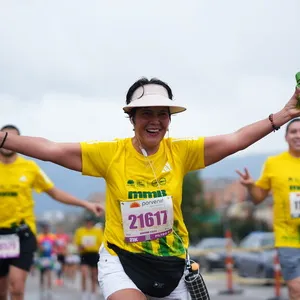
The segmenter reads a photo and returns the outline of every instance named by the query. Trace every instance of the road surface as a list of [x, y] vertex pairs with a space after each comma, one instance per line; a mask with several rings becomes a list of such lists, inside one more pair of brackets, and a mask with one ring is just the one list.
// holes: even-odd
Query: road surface
[[[205, 280], [212, 300], [271, 300], [275, 295], [275, 290], [274, 286], [266, 286], [256, 283], [252, 280], [235, 280], [233, 287], [234, 292], [238, 291], [243, 293], [224, 295], [220, 293], [228, 291], [225, 273], [219, 272], [218, 273], [204, 274], [203, 276]], [[41, 297], [38, 286], [38, 276], [30, 276], [28, 280], [26, 289], [25, 300], [81, 300], [80, 284], [78, 275], [74, 283], [66, 282], [65, 287], [60, 287], [54, 286], [52, 292], [52, 297], [50, 298]], [[288, 300], [286, 287], [282, 287], [280, 291], [282, 298], [282, 300]], [[104, 300], [100, 292], [97, 300]]]

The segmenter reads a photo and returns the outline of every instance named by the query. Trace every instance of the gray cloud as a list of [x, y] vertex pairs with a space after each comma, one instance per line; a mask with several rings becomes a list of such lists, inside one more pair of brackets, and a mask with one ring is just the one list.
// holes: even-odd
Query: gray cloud
[[[281, 108], [292, 93], [295, 83], [294, 75], [299, 69], [298, 15], [300, 4], [297, 0], [283, 2], [279, 0], [267, 1], [254, 0], [250, 2], [238, 1], [161, 1], [155, 0], [150, 3], [138, 1], [78, 1], [57, 1], [22, 3], [12, 1], [0, 3], [0, 102], [6, 106], [0, 110], [1, 123], [16, 120], [28, 134], [37, 134], [60, 140], [76, 140], [94, 136], [106, 138], [130, 134], [130, 126], [123, 116], [121, 109], [126, 91], [133, 81], [142, 76], [155, 76], [167, 81], [172, 86], [176, 98], [187, 104], [190, 109], [184, 115], [176, 117], [172, 123], [173, 133], [179, 135], [206, 135], [229, 132]], [[250, 151], [262, 151], [270, 149], [270, 140], [279, 148], [283, 147], [282, 135], [277, 134], [251, 147]], [[93, 119], [93, 129], [87, 125]], [[115, 125], [120, 121], [123, 126]]]

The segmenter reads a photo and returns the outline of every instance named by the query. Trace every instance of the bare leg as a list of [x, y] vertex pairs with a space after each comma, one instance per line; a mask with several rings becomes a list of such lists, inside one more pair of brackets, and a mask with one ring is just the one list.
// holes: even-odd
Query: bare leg
[[47, 281], [47, 289], [50, 290], [52, 289], [52, 270], [50, 269], [49, 268], [46, 272], [45, 277], [46, 275]]
[[91, 291], [94, 295], [95, 294], [97, 290], [98, 284], [97, 276], [98, 272], [97, 268], [90, 268], [91, 274]]
[[89, 268], [87, 265], [81, 265], [81, 282], [82, 292], [85, 292], [87, 289], [87, 280]]
[[0, 300], [7, 300], [8, 290], [8, 276], [4, 276], [0, 277]]
[[299, 300], [300, 298], [300, 277], [298, 277], [292, 280], [287, 281], [287, 283], [289, 294], [289, 299], [292, 300]]
[[25, 285], [28, 274], [28, 272], [26, 271], [11, 265], [10, 267], [9, 276], [9, 289], [11, 297], [11, 300], [24, 300]]
[[114, 293], [107, 299], [112, 300], [120, 300], [118, 299], [127, 300], [147, 300], [146, 296], [141, 292], [139, 290], [131, 289], [123, 289], [125, 290], [121, 290]]

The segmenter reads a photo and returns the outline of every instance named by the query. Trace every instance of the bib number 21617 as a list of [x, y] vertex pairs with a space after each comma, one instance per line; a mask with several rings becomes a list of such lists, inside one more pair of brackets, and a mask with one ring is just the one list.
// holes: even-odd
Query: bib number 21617
[[127, 217], [131, 221], [130, 228], [131, 229], [138, 229], [139, 227], [143, 228], [152, 227], [155, 225], [163, 225], [167, 224], [167, 210], [160, 210], [162, 211], [157, 211], [154, 213], [150, 212], [144, 213], [140, 213], [139, 215], [131, 214]]
[[172, 231], [173, 217], [173, 206], [172, 199], [170, 196], [163, 197], [144, 200], [121, 202], [121, 208], [123, 224], [123, 228], [125, 236], [125, 241], [130, 242], [138, 242], [156, 239], [167, 235]]

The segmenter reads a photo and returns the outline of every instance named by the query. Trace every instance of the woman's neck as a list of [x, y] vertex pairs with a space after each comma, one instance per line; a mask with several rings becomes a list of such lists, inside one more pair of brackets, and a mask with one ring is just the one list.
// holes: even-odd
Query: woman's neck
[[289, 154], [292, 156], [296, 158], [300, 158], [300, 151], [292, 150], [294, 149], [289, 149]]
[[147, 156], [155, 154], [159, 149], [159, 145], [157, 145], [153, 147], [144, 147], [140, 142], [139, 140], [135, 135], [132, 139], [132, 143], [134, 147], [139, 153], [144, 155], [143, 150], [145, 150], [147, 155]]

